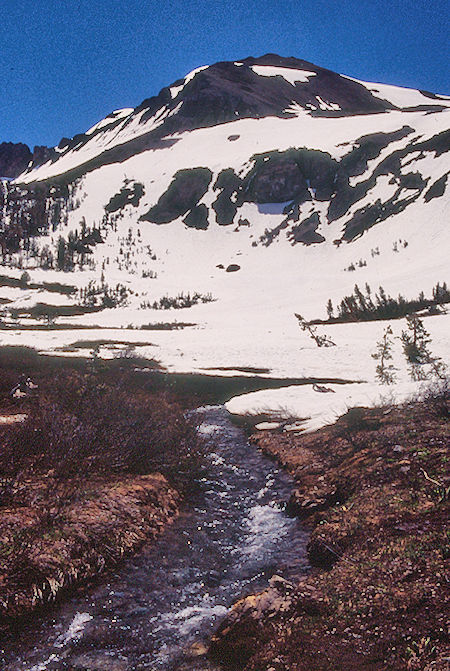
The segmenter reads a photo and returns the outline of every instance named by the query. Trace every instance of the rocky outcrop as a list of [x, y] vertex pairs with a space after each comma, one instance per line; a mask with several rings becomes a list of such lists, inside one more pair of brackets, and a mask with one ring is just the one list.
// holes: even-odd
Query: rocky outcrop
[[125, 206], [130, 205], [137, 207], [144, 193], [144, 188], [142, 184], [138, 182], [132, 182], [126, 181], [121, 190], [112, 197], [105, 207], [105, 211], [108, 213], [114, 213], [122, 210]]
[[11, 142], [4, 142], [0, 144], [0, 178], [5, 178], [12, 179], [16, 177], [22, 172], [24, 171], [32, 159], [31, 151], [27, 145], [20, 143], [15, 144]]
[[46, 146], [35, 146], [33, 151], [32, 162], [34, 167], [37, 167], [57, 157], [57, 154], [54, 148], [50, 148]]
[[265, 643], [276, 634], [277, 626], [281, 620], [285, 624], [290, 615], [298, 614], [317, 615], [324, 611], [324, 600], [317, 590], [306, 582], [302, 582], [297, 586], [275, 574], [270, 580], [268, 588], [261, 593], [248, 596], [238, 601], [232, 608], [211, 640], [209, 651], [209, 657], [218, 660], [227, 667], [238, 670], [242, 668], [257, 651], [262, 649]]
[[205, 204], [200, 204], [191, 209], [187, 216], [183, 220], [186, 226], [200, 230], [206, 230], [208, 227], [208, 209]]
[[166, 192], [162, 194], [155, 206], [150, 209], [147, 213], [141, 216], [141, 220], [158, 224], [169, 223], [180, 216], [184, 215], [194, 208], [205, 194], [212, 179], [212, 172], [207, 168], [200, 167], [190, 169], [180, 170], [175, 174], [173, 179]]
[[[261, 118], [267, 116], [287, 117], [291, 114], [287, 109], [294, 103], [306, 109], [313, 110], [322, 115], [336, 115], [337, 109], [340, 114], [348, 115], [380, 112], [393, 108], [392, 104], [376, 97], [363, 85], [301, 59], [280, 57], [274, 53], [256, 58], [250, 57], [238, 62], [220, 62], [198, 71], [194, 77], [179, 80], [169, 87], [164, 88], [157, 96], [147, 99], [134, 112], [142, 113], [141, 122], [145, 122], [164, 106], [171, 111], [182, 103], [176, 114], [169, 114], [160, 131], [165, 135], [225, 123], [241, 118]], [[314, 74], [306, 81], [300, 76], [298, 82], [292, 83], [282, 76], [265, 76], [257, 69], [262, 66], [278, 67], [303, 71]], [[334, 111], [319, 103], [318, 97], [334, 104]], [[172, 98], [171, 90], [181, 88]]]
[[35, 146], [32, 153], [28, 146], [22, 143], [2, 142], [0, 145], [0, 178], [14, 179], [24, 172], [31, 164], [35, 167], [39, 166], [55, 157], [56, 153], [54, 149], [44, 146]]
[[315, 212], [310, 216], [302, 221], [299, 225], [293, 226], [287, 237], [295, 244], [300, 242], [307, 245], [323, 242], [325, 239], [321, 234], [317, 232], [317, 229], [320, 224], [319, 214]]
[[[288, 118], [293, 115], [292, 106], [300, 107], [312, 115], [325, 116], [343, 116], [363, 114], [376, 114], [396, 107], [391, 103], [376, 96], [364, 85], [326, 69], [300, 59], [281, 57], [275, 54], [267, 54], [261, 57], [250, 57], [238, 62], [219, 62], [198, 70], [162, 89], [159, 94], [146, 99], [126, 116], [111, 113], [99, 127], [88, 133], [80, 133], [71, 138], [63, 137], [58, 145], [58, 151], [37, 147], [24, 166], [32, 159], [32, 169], [49, 160], [57, 160], [73, 150], [78, 150], [98, 138], [104, 133], [125, 131], [124, 141], [117, 146], [100, 153], [96, 159], [79, 166], [71, 176], [69, 181], [102, 165], [122, 160], [121, 156], [130, 156], [157, 146], [164, 138], [187, 131], [231, 122], [243, 118], [259, 119], [269, 116]], [[130, 140], [126, 132], [130, 125], [144, 125], [157, 117], [158, 121], [148, 132]], [[264, 66], [281, 69], [281, 73], [265, 76]], [[289, 70], [299, 71], [298, 80], [280, 74]], [[239, 135], [231, 134], [230, 141], [238, 139]]]

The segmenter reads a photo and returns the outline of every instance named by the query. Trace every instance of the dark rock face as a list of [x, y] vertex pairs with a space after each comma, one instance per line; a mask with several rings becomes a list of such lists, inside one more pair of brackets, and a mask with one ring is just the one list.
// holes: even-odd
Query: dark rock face
[[331, 201], [328, 213], [329, 222], [344, 214], [350, 206], [362, 199], [377, 182], [378, 177], [385, 175], [392, 175], [394, 182], [398, 184], [398, 188], [394, 194], [383, 203], [380, 199], [357, 210], [354, 214], [345, 224], [342, 240], [349, 242], [359, 236], [374, 225], [383, 221], [389, 217], [402, 211], [420, 197], [427, 185], [428, 181], [423, 179], [419, 173], [409, 173], [405, 175], [401, 173], [402, 160], [410, 154], [418, 152], [432, 152], [439, 156], [450, 149], [450, 131], [444, 131], [422, 142], [414, 141], [402, 148], [394, 151], [379, 163], [370, 177], [353, 188], [347, 184], [337, 193], [336, 198]]
[[320, 223], [320, 219], [318, 213], [313, 213], [312, 215], [304, 220], [298, 225], [294, 226], [288, 234], [288, 238], [291, 240], [293, 244], [301, 242], [306, 245], [323, 242], [325, 239], [321, 234], [317, 233], [317, 229]]
[[346, 222], [342, 239], [348, 242], [360, 236], [371, 227], [404, 210], [418, 198], [421, 192], [419, 191], [412, 195], [405, 198], [400, 198], [401, 189], [398, 189], [394, 195], [384, 203], [379, 199], [373, 204], [367, 205], [356, 211], [349, 221]]
[[[224, 226], [232, 224], [239, 206], [246, 202], [261, 204], [276, 203], [292, 201], [292, 205], [288, 209], [289, 214], [300, 204], [312, 199], [311, 191], [316, 200], [326, 200], [334, 193], [338, 163], [327, 154], [316, 150], [298, 149], [291, 149], [281, 152], [275, 151], [251, 156], [254, 166], [243, 180], [230, 168], [220, 171], [213, 188], [220, 192], [212, 205], [216, 214], [217, 224]], [[167, 223], [184, 214], [195, 207], [206, 191], [212, 178], [212, 172], [206, 168], [194, 168], [178, 171], [167, 191], [142, 219], [156, 223]], [[190, 222], [196, 221], [190, 218]]]
[[[382, 112], [395, 106], [374, 96], [362, 85], [345, 78], [335, 73], [302, 60], [269, 54], [259, 58], [246, 58], [238, 66], [233, 62], [219, 62], [198, 73], [184, 88], [174, 100], [168, 100], [164, 88], [157, 98], [146, 101], [150, 114], [163, 103], [175, 108], [182, 100], [182, 105], [176, 115], [165, 122], [169, 132], [205, 127], [233, 121], [237, 118], [261, 118], [267, 116], [289, 117], [291, 113], [286, 109], [295, 103], [306, 109], [316, 109], [320, 114], [329, 115], [329, 111], [320, 109], [318, 97], [339, 107], [339, 114], [362, 114]], [[314, 73], [308, 80], [293, 84], [281, 76], [265, 76], [253, 70], [253, 66], [265, 66], [304, 70]]]
[[[76, 134], [73, 138], [62, 138], [58, 146], [62, 153], [37, 151], [33, 159], [33, 168], [50, 159], [55, 160], [69, 151], [81, 147], [92, 139], [119, 126], [123, 129], [139, 116], [139, 123], [143, 124], [158, 113], [168, 113], [162, 124], [142, 137], [124, 143], [121, 147], [127, 153], [126, 146], [132, 142], [133, 153], [139, 153], [163, 138], [175, 133], [226, 123], [242, 118], [262, 118], [268, 116], [288, 118], [294, 114], [288, 109], [293, 104], [299, 105], [311, 113], [324, 116], [373, 114], [394, 108], [392, 104], [374, 97], [363, 85], [308, 62], [294, 58], [284, 58], [270, 53], [261, 57], [244, 59], [239, 66], [232, 62], [219, 62], [199, 72], [185, 85], [185, 79], [176, 80], [171, 87], [164, 87], [158, 95], [145, 100], [125, 119], [112, 114], [107, 117], [108, 123], [88, 134]], [[307, 81], [300, 81], [293, 84], [282, 76], [265, 76], [252, 69], [264, 65], [303, 70], [314, 73]], [[109, 149], [97, 158], [94, 165], [89, 164], [84, 171], [94, 169], [105, 162], [109, 162]], [[318, 98], [339, 108], [335, 110], [322, 109]], [[178, 86], [184, 86], [173, 99], [170, 89]], [[239, 140], [239, 135], [229, 135], [229, 141]]]
[[44, 164], [50, 160], [53, 160], [57, 155], [56, 151], [52, 148], [44, 146], [35, 146], [33, 152], [32, 161], [34, 166], [39, 166]]
[[305, 178], [300, 171], [296, 162], [288, 158], [272, 158], [263, 163], [259, 163], [252, 172], [251, 178], [248, 181], [248, 187], [246, 193], [246, 197], [251, 201], [257, 203], [279, 203], [294, 199], [304, 202], [310, 198], [310, 196]]
[[[155, 132], [161, 137], [174, 133], [226, 123], [241, 118], [262, 118], [267, 116], [288, 117], [293, 114], [287, 109], [294, 103], [310, 111], [315, 109], [317, 114], [330, 116], [378, 113], [395, 107], [388, 102], [375, 97], [362, 85], [323, 68], [295, 58], [284, 58], [271, 54], [258, 58], [246, 58], [237, 66], [234, 62], [219, 62], [197, 73], [172, 100], [169, 88], [164, 88], [157, 96], [147, 99], [135, 109], [134, 115], [143, 113], [140, 119], [142, 124], [163, 108], [171, 111], [177, 107], [176, 113], [168, 117]], [[314, 73], [308, 80], [293, 84], [281, 76], [263, 76], [252, 68], [264, 65], [303, 70]], [[340, 107], [338, 111], [320, 109], [319, 98]], [[181, 86], [185, 80], [180, 80], [171, 86]], [[230, 142], [240, 138], [235, 135], [230, 135]]]
[[231, 168], [221, 171], [214, 185], [214, 189], [221, 191], [212, 206], [216, 213], [218, 225], [229, 225], [233, 223], [238, 207], [245, 202], [261, 204], [291, 202], [286, 210], [286, 214], [298, 221], [294, 214], [299, 205], [312, 199], [313, 195], [318, 200], [327, 200], [334, 194], [338, 164], [328, 153], [314, 150], [293, 148], [285, 151], [275, 151], [254, 155], [249, 159], [255, 163], [243, 180]]
[[214, 190], [221, 190], [216, 200], [212, 205], [215, 212], [218, 224], [223, 226], [232, 224], [237, 211], [237, 203], [231, 200], [231, 196], [237, 193], [241, 187], [242, 181], [234, 172], [230, 167], [220, 172], [214, 186]]
[[31, 151], [27, 145], [20, 143], [15, 144], [10, 142], [4, 142], [0, 144], [0, 177], [12, 179], [16, 177], [24, 171], [27, 167], [32, 158]]
[[447, 173], [433, 183], [425, 194], [424, 197], [425, 202], [428, 202], [433, 199], [440, 197], [444, 195], [448, 179], [449, 173]]
[[130, 205], [137, 207], [144, 193], [144, 188], [142, 184], [138, 182], [130, 183], [126, 183], [119, 192], [113, 196], [105, 207], [105, 211], [108, 213], [112, 213], [122, 210], [126, 205]]
[[[266, 65], [298, 69], [316, 73], [316, 75], [309, 78], [307, 82], [297, 83], [295, 87], [295, 101], [303, 107], [309, 104], [317, 107], [317, 95], [325, 101], [337, 104], [341, 109], [341, 114], [348, 115], [371, 113], [375, 113], [393, 108], [392, 104], [374, 97], [367, 88], [360, 84], [336, 73], [303, 60], [292, 57], [285, 58], [274, 54], [268, 54], [258, 58], [247, 58], [242, 62], [246, 65]], [[318, 114], [335, 116], [332, 111], [320, 110]]]
[[207, 230], [208, 226], [208, 209], [205, 204], [201, 204], [194, 207], [183, 220], [186, 226], [200, 230]]
[[[413, 132], [412, 127], [405, 126], [397, 131], [390, 133], [377, 133], [364, 136], [356, 140], [354, 148], [341, 159], [336, 182], [336, 195], [330, 204], [327, 217], [330, 222], [342, 217], [352, 204], [364, 197], [373, 184], [369, 188], [365, 181], [353, 187], [349, 186], [349, 177], [354, 177], [362, 174], [367, 170], [368, 161], [378, 157], [383, 149], [387, 147], [390, 143], [399, 140]], [[396, 173], [400, 172], [400, 164], [396, 162], [395, 169]]]
[[[391, 176], [390, 183], [398, 185], [394, 194], [383, 201], [379, 199], [356, 210], [344, 224], [341, 241], [351, 242], [373, 226], [402, 211], [419, 198], [429, 183], [419, 172], [402, 173], [402, 165], [409, 154], [431, 152], [438, 156], [449, 150], [450, 135], [446, 130], [423, 142], [413, 141], [399, 149], [395, 149], [382, 160], [368, 177], [354, 186], [350, 186], [350, 178], [365, 173], [368, 167], [368, 161], [378, 157], [383, 149], [414, 132], [411, 127], [405, 126], [391, 133], [377, 133], [359, 138], [352, 149], [338, 162], [323, 152], [301, 149], [291, 149], [286, 152], [271, 152], [262, 156], [263, 160], [262, 168], [258, 161], [259, 156], [251, 157], [257, 160], [254, 167], [241, 186], [238, 202], [257, 200], [259, 183], [264, 184], [265, 179], [270, 180], [271, 170], [275, 169], [275, 187], [279, 187], [278, 198], [292, 201], [284, 208], [286, 219], [273, 229], [268, 229], [260, 239], [261, 244], [268, 246], [292, 223], [300, 220], [300, 205], [309, 200], [329, 200], [327, 219], [330, 223], [344, 216], [352, 206], [361, 201], [376, 184], [380, 176]], [[287, 236], [293, 244], [300, 242], [307, 245], [322, 242], [324, 238], [316, 232], [320, 221], [318, 213], [313, 214], [287, 231]], [[444, 193], [447, 179], [446, 174], [425, 193], [425, 202]], [[292, 177], [295, 173], [295, 163], [309, 191], [296, 194]], [[270, 191], [263, 191], [263, 197], [270, 197]]]
[[382, 150], [392, 143], [401, 139], [414, 132], [414, 129], [409, 126], [404, 126], [400, 129], [390, 133], [384, 133], [380, 132], [363, 136], [355, 141], [355, 148], [344, 156], [340, 164], [341, 171], [348, 176], [357, 176], [363, 174], [367, 169], [369, 161], [379, 156]]
[[207, 168], [198, 167], [190, 169], [181, 170], [176, 173], [167, 191], [159, 198], [158, 203], [145, 214], [141, 216], [141, 220], [148, 221], [159, 224], [171, 222], [194, 208], [207, 191], [212, 178], [212, 172]]
[[338, 163], [327, 153], [314, 150], [293, 148], [282, 152], [275, 151], [253, 156], [255, 165], [246, 177], [242, 187], [243, 201], [261, 203], [280, 203], [290, 201], [300, 204], [312, 199], [310, 188], [314, 193], [316, 200], [328, 200], [334, 191], [335, 178], [338, 168]]

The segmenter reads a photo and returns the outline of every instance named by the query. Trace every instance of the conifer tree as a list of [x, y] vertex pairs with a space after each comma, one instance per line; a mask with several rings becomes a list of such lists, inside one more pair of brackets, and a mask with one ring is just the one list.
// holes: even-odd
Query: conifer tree
[[[408, 363], [410, 375], [413, 380], [424, 380], [429, 378], [431, 374], [439, 378], [445, 377], [446, 371], [446, 366], [439, 357], [434, 357], [429, 349], [429, 344], [431, 341], [430, 335], [426, 330], [422, 320], [416, 315], [411, 315], [406, 317], [407, 329], [402, 331], [401, 339], [403, 346], [403, 350]], [[428, 364], [428, 369], [424, 366]]]
[[392, 330], [389, 325], [385, 330], [382, 339], [377, 342], [377, 347], [376, 351], [371, 357], [378, 361], [376, 368], [376, 376], [380, 383], [388, 385], [394, 383], [396, 378], [395, 373], [396, 367], [391, 363], [392, 359], [392, 347], [393, 343], [392, 334]]
[[64, 270], [66, 263], [66, 244], [64, 238], [60, 236], [58, 240], [57, 247], [57, 264], [58, 270]]
[[329, 319], [332, 319], [334, 315], [334, 310], [333, 305], [331, 299], [329, 299], [326, 307], [327, 313]]

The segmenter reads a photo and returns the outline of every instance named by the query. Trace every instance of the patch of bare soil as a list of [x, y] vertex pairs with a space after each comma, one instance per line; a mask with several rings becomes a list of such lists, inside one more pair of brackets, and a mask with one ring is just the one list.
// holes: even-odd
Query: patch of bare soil
[[212, 640], [210, 655], [226, 667], [248, 671], [357, 671], [449, 671], [450, 654], [448, 638], [448, 562], [450, 551], [447, 523], [450, 491], [448, 463], [450, 440], [448, 409], [429, 403], [382, 409], [354, 409], [335, 424], [308, 436], [258, 432], [251, 440], [294, 474], [297, 485], [289, 505], [312, 529], [308, 551], [313, 570], [300, 584], [293, 585], [275, 577], [266, 592], [243, 599], [235, 605]]

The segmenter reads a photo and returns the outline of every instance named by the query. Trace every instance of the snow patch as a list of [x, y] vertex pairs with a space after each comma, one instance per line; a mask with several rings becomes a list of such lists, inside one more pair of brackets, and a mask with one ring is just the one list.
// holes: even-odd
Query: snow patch
[[169, 88], [172, 99], [175, 99], [180, 92], [181, 91], [183, 90], [184, 86], [184, 84], [182, 84], [182, 85], [174, 87], [171, 87]]
[[184, 81], [184, 85], [186, 85], [199, 73], [204, 70], [209, 68], [209, 65], [204, 65], [206, 66], [201, 66], [197, 68], [192, 71], [185, 77]]
[[271, 77], [281, 76], [293, 86], [297, 83], [307, 83], [310, 77], [317, 76], [315, 72], [280, 67], [276, 66], [258, 65], [250, 66], [253, 71], [260, 76]]
[[95, 124], [89, 129], [85, 133], [85, 135], [90, 135], [93, 133], [121, 118], [127, 117], [134, 112], [134, 108], [124, 108], [113, 112], [106, 117]]

